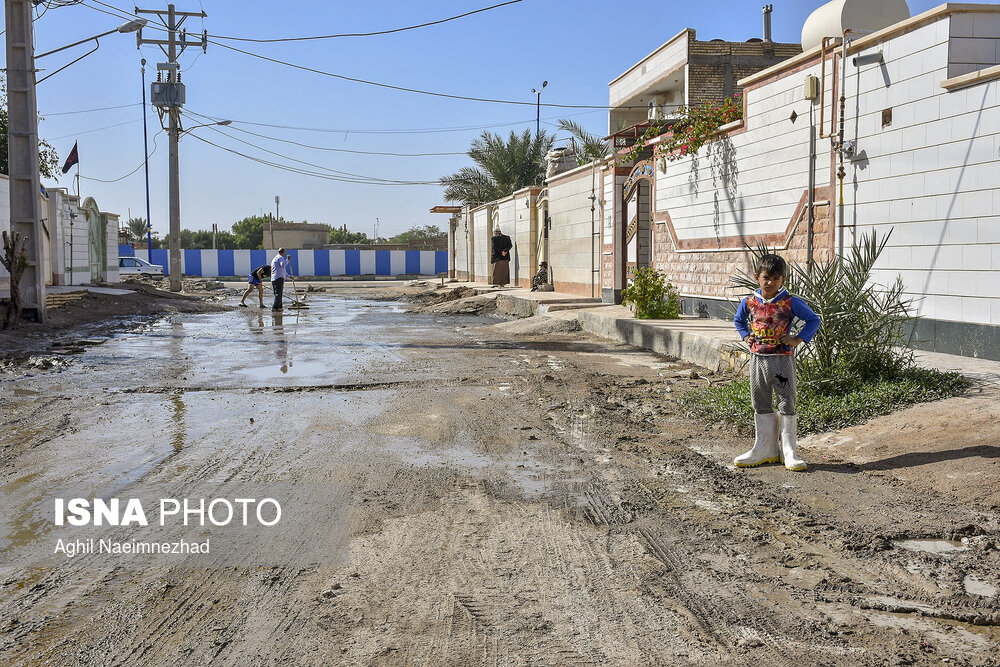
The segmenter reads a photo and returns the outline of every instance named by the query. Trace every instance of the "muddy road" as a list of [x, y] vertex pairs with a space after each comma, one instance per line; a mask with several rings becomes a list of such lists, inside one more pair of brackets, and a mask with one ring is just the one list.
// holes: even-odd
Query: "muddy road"
[[[775, 467], [737, 472], [729, 461], [747, 446], [743, 439], [684, 418], [675, 398], [706, 380], [686, 365], [581, 334], [515, 335], [485, 318], [407, 313], [400, 304], [310, 295], [311, 309], [277, 316], [254, 308], [215, 313], [179, 313], [107, 338], [64, 347], [54, 368], [14, 367], [0, 381], [0, 492], [4, 508], [0, 537], [0, 663], [14, 665], [852, 665], [1000, 665], [1000, 530], [994, 446], [962, 455], [965, 466], [978, 466], [993, 494], [969, 494], [964, 484], [932, 485], [920, 476], [895, 474], [947, 463], [947, 455], [906, 463], [889, 456], [861, 465], [831, 448], [808, 458], [812, 470], [800, 475]], [[229, 551], [149, 562], [115, 554], [40, 559], [59, 533], [47, 514], [53, 497], [232, 497], [264, 490], [295, 497], [307, 520], [278, 539], [262, 529], [233, 535]], [[959, 400], [993, 406], [997, 397], [986, 390]]]

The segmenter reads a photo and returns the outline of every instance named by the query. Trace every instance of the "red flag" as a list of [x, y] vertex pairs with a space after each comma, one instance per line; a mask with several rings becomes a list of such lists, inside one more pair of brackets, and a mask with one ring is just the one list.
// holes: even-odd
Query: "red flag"
[[77, 141], [76, 143], [75, 141], [74, 146], [66, 160], [62, 168], [62, 173], [65, 174], [69, 171], [71, 167], [75, 165], [79, 162]]

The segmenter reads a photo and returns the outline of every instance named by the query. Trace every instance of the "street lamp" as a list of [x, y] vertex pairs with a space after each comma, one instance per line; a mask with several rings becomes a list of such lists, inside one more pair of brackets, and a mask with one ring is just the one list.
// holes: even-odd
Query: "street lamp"
[[137, 18], [121, 25], [114, 29], [72, 43], [43, 53], [35, 56], [36, 60], [61, 51], [92, 41], [96, 42], [95, 47], [91, 50], [67, 64], [37, 80], [36, 85], [47, 79], [86, 57], [96, 51], [100, 47], [99, 40], [101, 38], [116, 33], [124, 34], [139, 31], [147, 24], [147, 19]]
[[546, 87], [548, 82], [545, 80], [539, 89], [532, 89], [532, 93], [536, 94], [536, 138], [540, 133], [540, 97], [542, 90]]
[[182, 136], [187, 133], [199, 128], [217, 126], [226, 126], [230, 125], [234, 121], [230, 120], [222, 120], [218, 121], [209, 123], [205, 123], [194, 126], [185, 130], [182, 130], [179, 136]]

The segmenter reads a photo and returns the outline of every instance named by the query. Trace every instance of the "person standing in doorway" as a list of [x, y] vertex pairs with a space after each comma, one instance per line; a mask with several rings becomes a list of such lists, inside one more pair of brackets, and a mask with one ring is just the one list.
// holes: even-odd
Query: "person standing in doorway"
[[292, 277], [291, 267], [284, 248], [279, 248], [276, 255], [271, 262], [271, 278], [274, 295], [274, 301], [272, 306], [272, 310], [280, 311], [283, 307], [282, 302], [283, 288], [285, 280]]
[[493, 236], [491, 240], [491, 269], [490, 281], [492, 286], [504, 286], [508, 284], [510, 279], [509, 267], [510, 257], [510, 251], [513, 245], [511, 239], [503, 233], [498, 225], [494, 230]]

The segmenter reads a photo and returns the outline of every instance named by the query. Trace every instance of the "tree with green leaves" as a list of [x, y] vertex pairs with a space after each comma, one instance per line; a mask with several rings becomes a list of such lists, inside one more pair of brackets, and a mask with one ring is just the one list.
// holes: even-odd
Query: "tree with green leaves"
[[125, 230], [130, 242], [135, 243], [143, 242], [146, 238], [146, 220], [143, 218], [133, 217], [127, 221]]
[[[0, 174], [9, 175], [8, 113], [6, 104], [7, 94], [5, 74], [0, 71], [0, 123]], [[39, 172], [44, 177], [57, 180], [60, 173], [58, 158], [55, 148], [44, 140], [39, 139]], [[43, 119], [40, 115], [38, 119], [40, 123]]]
[[595, 160], [603, 159], [611, 153], [611, 143], [588, 132], [579, 124], [569, 119], [558, 119], [557, 124], [559, 130], [569, 132], [577, 142], [577, 157], [580, 164], [586, 164]]
[[236, 222], [232, 226], [232, 232], [237, 249], [262, 249], [263, 245], [264, 231], [266, 222], [266, 218], [261, 216], [250, 216]]
[[349, 230], [346, 223], [339, 228], [331, 228], [329, 232], [328, 243], [333, 244], [371, 244], [371, 240], [365, 232], [354, 232]]
[[414, 245], [427, 244], [445, 237], [447, 233], [435, 225], [427, 225], [425, 226], [415, 226], [408, 230], [392, 237], [388, 239], [388, 243], [395, 244], [405, 244]]
[[553, 143], [553, 138], [544, 132], [534, 135], [529, 128], [519, 135], [512, 131], [506, 139], [498, 134], [486, 131], [473, 141], [467, 154], [477, 166], [463, 168], [453, 174], [441, 178], [440, 183], [445, 187], [444, 198], [448, 201], [456, 201], [468, 205], [477, 205], [504, 198], [525, 187], [541, 184], [545, 177], [545, 158]]

